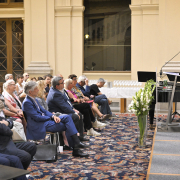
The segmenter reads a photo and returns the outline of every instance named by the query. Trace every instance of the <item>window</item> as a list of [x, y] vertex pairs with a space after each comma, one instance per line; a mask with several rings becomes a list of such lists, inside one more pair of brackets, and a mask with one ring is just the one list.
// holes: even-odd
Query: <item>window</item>
[[23, 7], [23, 4], [24, 0], [0, 0], [0, 8], [8, 8], [19, 7]]
[[5, 80], [4, 78], [5, 74], [9, 73], [13, 74], [14, 78], [15, 78], [17, 74], [23, 74], [24, 70], [24, 47], [23, 28], [23, 21], [19, 19], [1, 19], [0, 24], [0, 87]]
[[84, 3], [85, 8], [84, 17], [84, 71], [131, 71], [131, 12], [129, 6], [131, 4], [131, 0], [85, 0]]

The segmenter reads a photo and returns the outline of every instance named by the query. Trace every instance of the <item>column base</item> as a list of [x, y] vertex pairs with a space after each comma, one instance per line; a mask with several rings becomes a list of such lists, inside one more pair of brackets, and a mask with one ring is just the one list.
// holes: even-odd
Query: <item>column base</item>
[[33, 76], [37, 75], [41, 75], [52, 74], [53, 72], [53, 70], [48, 63], [49, 62], [31, 62], [29, 66], [25, 69], [25, 73], [26, 72], [30, 75], [35, 75]]

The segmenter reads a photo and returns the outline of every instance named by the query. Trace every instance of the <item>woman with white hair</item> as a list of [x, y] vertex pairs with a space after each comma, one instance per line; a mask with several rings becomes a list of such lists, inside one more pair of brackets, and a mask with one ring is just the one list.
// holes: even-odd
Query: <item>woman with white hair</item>
[[16, 90], [16, 86], [15, 81], [11, 79], [12, 80], [7, 80], [5, 84], [4, 85], [5, 91], [3, 92], [3, 96], [10, 102], [12, 106], [18, 109], [21, 109], [21, 103], [18, 98], [15, 94], [14, 91]]
[[14, 92], [16, 88], [15, 81], [11, 79], [9, 81], [8, 79], [4, 85], [5, 91], [2, 92], [4, 93], [2, 93], [5, 99], [5, 100], [9, 102], [13, 108], [10, 109], [10, 110], [12, 109], [14, 113], [15, 111], [17, 115], [18, 116], [12, 116], [16, 118], [21, 118], [25, 133], [26, 133], [26, 122], [23, 116], [23, 113], [21, 109], [22, 109], [20, 100], [18, 98], [15, 94]]

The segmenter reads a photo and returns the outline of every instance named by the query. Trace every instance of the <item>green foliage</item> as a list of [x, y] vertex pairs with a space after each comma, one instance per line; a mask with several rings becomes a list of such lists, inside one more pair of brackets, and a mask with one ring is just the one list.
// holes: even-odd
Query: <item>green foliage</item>
[[154, 98], [152, 95], [154, 90], [155, 90], [156, 85], [154, 81], [152, 80], [148, 80], [150, 81], [147, 81], [144, 88], [139, 90], [140, 91], [136, 92], [136, 96], [133, 96], [133, 100], [132, 100], [130, 105], [129, 106], [129, 111], [134, 113], [138, 116], [142, 115], [146, 115], [147, 114], [149, 110], [149, 106]]

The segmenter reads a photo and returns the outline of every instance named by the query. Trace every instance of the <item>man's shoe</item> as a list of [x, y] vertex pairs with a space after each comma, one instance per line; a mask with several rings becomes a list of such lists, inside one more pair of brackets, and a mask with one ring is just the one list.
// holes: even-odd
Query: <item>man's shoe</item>
[[102, 128], [106, 126], [106, 124], [104, 123], [102, 123], [96, 120], [97, 121], [93, 122], [93, 127], [96, 128]]
[[97, 132], [92, 128], [89, 130], [87, 130], [87, 135], [90, 136], [100, 136], [101, 134]]
[[90, 155], [86, 153], [85, 153], [79, 149], [74, 149], [72, 155], [78, 157], [88, 157]]
[[87, 148], [91, 147], [90, 146], [85, 144], [81, 142], [78, 144], [74, 145], [74, 149]]
[[73, 148], [66, 145], [63, 146], [63, 151], [68, 150], [70, 151], [74, 149]]
[[90, 140], [86, 138], [81, 136], [78, 136], [79, 140], [82, 141], [88, 141]]

